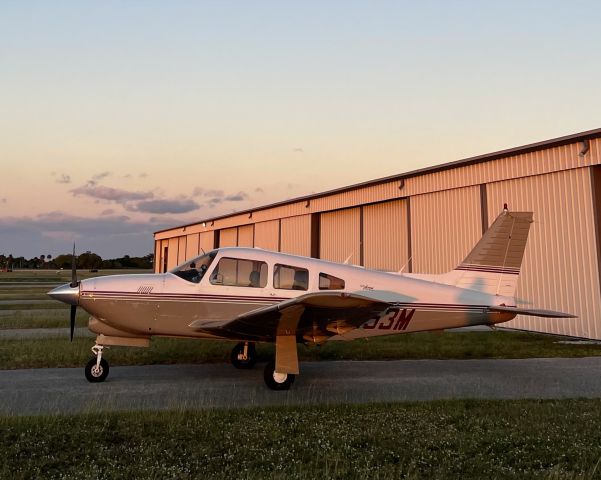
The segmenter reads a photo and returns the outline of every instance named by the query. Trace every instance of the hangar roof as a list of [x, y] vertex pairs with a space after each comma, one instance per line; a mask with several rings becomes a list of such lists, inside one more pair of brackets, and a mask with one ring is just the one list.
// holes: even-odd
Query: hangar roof
[[446, 163], [359, 183], [331, 190], [290, 199], [218, 216], [201, 219], [193, 223], [171, 227], [154, 232], [156, 234], [205, 222], [210, 222], [237, 215], [278, 207], [285, 205], [349, 191], [368, 186], [375, 185], [441, 171], [485, 162], [507, 157], [574, 143], [601, 137], [601, 128], [578, 133], [507, 149]]

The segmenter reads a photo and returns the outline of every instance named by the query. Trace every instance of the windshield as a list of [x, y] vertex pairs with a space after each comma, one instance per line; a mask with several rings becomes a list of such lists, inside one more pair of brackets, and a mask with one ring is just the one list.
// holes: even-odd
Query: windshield
[[216, 250], [195, 258], [180, 265], [169, 272], [183, 279], [193, 283], [199, 283], [218, 252]]

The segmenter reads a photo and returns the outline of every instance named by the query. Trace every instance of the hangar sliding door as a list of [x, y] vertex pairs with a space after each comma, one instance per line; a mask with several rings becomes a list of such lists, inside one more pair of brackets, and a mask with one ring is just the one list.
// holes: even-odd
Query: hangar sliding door
[[287, 253], [309, 257], [311, 256], [311, 215], [303, 215], [281, 219], [281, 251]]
[[238, 238], [238, 231], [237, 227], [225, 229], [219, 231], [219, 247], [228, 247], [237, 246]]
[[188, 260], [198, 256], [199, 248], [199, 234], [193, 234], [187, 235], [186, 246], [186, 260]]
[[412, 196], [410, 200], [412, 271], [418, 273], [441, 273], [454, 269], [465, 257], [481, 237], [482, 233], [482, 227], [480, 185], [460, 188]]
[[254, 247], [254, 225], [246, 225], [238, 227], [238, 246], [243, 247]]
[[280, 242], [279, 238], [280, 224], [280, 220], [272, 220], [274, 221], [269, 221], [257, 223], [254, 226], [254, 232], [255, 236], [254, 247], [261, 248], [267, 250], [278, 251]]
[[359, 265], [361, 257], [360, 234], [361, 227], [360, 222], [360, 208], [352, 208], [333, 212], [321, 213], [320, 236], [320, 258], [337, 262], [343, 262], [350, 257], [350, 264]]
[[363, 226], [364, 264], [366, 268], [388, 271], [398, 271], [405, 266], [405, 272], [409, 256], [408, 244], [409, 236], [407, 208], [407, 199], [398, 200], [370, 205], [363, 207]]
[[179, 237], [174, 237], [169, 239], [168, 247], [167, 270], [170, 270], [177, 266], [178, 254], [179, 241]]
[[528, 177], [487, 184], [488, 220], [490, 224], [500, 212], [503, 204], [507, 203], [511, 211], [533, 211], [533, 217], [517, 292], [518, 303], [525, 307], [541, 308], [573, 313], [579, 317], [574, 319], [553, 319], [519, 316], [514, 320], [502, 325], [514, 328], [592, 338], [601, 339], [601, 304], [595, 226], [591, 171], [588, 167]]
[[199, 254], [201, 254], [204, 250], [205, 254], [214, 249], [215, 245], [215, 231], [210, 231], [208, 232], [204, 232], [200, 233], [199, 238]]

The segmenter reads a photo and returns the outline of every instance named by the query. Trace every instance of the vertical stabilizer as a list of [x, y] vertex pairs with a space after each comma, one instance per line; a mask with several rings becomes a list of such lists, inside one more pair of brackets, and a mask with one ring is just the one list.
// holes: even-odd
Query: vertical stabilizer
[[514, 296], [530, 228], [533, 216], [532, 212], [511, 212], [504, 210], [497, 218], [473, 249], [454, 271], [452, 276], [455, 280], [455, 285], [462, 288], [466, 288], [492, 294], [507, 296]]

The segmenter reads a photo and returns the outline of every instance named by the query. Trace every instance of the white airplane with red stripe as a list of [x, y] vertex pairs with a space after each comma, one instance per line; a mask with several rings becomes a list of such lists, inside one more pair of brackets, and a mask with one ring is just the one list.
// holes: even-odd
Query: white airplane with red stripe
[[109, 365], [103, 353], [107, 346], [148, 347], [152, 337], [203, 338], [236, 341], [231, 357], [234, 366], [241, 369], [252, 368], [256, 361], [256, 342], [275, 343], [275, 358], [266, 365], [264, 375], [267, 386], [274, 390], [288, 390], [299, 372], [297, 344], [321, 345], [329, 341], [348, 341], [361, 338], [480, 325], [493, 325], [509, 321], [519, 314], [546, 317], [574, 317], [570, 314], [545, 310], [519, 308], [516, 304], [515, 294], [528, 234], [534, 216], [529, 212], [510, 212], [504, 209], [459, 267], [445, 274], [417, 274], [375, 271], [361, 267], [253, 248], [219, 248], [188, 261], [167, 273], [106, 276], [77, 281], [74, 269], [72, 282], [48, 292], [50, 296], [71, 305], [71, 339], [73, 335], [76, 307], [80, 306], [91, 315], [88, 328], [97, 335], [92, 358], [85, 368], [86, 378], [92, 382], [102, 382], [108, 377]]

